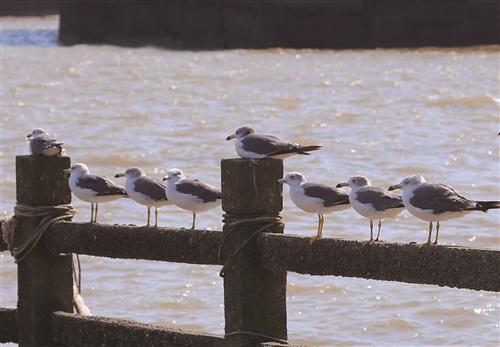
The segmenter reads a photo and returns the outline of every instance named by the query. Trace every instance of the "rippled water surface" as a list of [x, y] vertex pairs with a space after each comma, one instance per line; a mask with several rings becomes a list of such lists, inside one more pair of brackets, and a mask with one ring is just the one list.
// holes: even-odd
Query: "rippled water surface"
[[[286, 171], [300, 171], [312, 181], [335, 184], [357, 174], [367, 174], [376, 185], [387, 187], [407, 175], [421, 173], [430, 181], [449, 183], [472, 199], [499, 200], [499, 46], [460, 49], [374, 50], [238, 50], [198, 52], [79, 45], [71, 47], [57, 47], [57, 17], [12, 19], [2, 18], [1, 53], [1, 159], [1, 212], [9, 216], [15, 203], [15, 155], [28, 153], [24, 135], [34, 127], [45, 127], [64, 141], [71, 160], [87, 163], [92, 172], [110, 177], [129, 166], [139, 166], [155, 177], [162, 177], [167, 168], [180, 167], [189, 175], [219, 186], [219, 160], [234, 156], [233, 144], [223, 140], [239, 126], [248, 124], [258, 130], [298, 142], [324, 144], [324, 149], [308, 157], [290, 158], [285, 163]], [[495, 293], [336, 277], [313, 277], [288, 273], [288, 317], [289, 337], [291, 342], [325, 345], [473, 345], [494, 346], [499, 344], [499, 301]], [[83, 257], [83, 295], [93, 313], [214, 333], [223, 333], [223, 289], [218, 267]], [[442, 223], [440, 243], [500, 250], [499, 212], [489, 211]], [[369, 237], [368, 222], [349, 210], [326, 217], [324, 236], [363, 240]], [[398, 220], [386, 222], [381, 236], [388, 241], [423, 242], [426, 238], [426, 223], [404, 213]], [[145, 209], [127, 200], [101, 206], [99, 219], [104, 223], [145, 223]], [[313, 235], [317, 216], [297, 210], [292, 204], [285, 188], [284, 217], [288, 234]], [[1, 307], [15, 307], [17, 290], [15, 265], [6, 251], [1, 256]], [[160, 215], [160, 226], [190, 226], [191, 214], [169, 206]], [[198, 216], [199, 228], [221, 229], [221, 209]], [[76, 221], [88, 221], [90, 212], [88, 205], [75, 199]]]

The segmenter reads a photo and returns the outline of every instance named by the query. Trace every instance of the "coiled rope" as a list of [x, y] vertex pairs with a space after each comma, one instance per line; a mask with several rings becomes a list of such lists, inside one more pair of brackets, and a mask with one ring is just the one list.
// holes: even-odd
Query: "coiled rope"
[[260, 224], [266, 223], [260, 227], [242, 242], [239, 246], [225, 261], [219, 275], [220, 277], [224, 277], [225, 273], [228, 269], [234, 260], [243, 250], [248, 244], [251, 241], [259, 234], [265, 231], [271, 232], [270, 228], [274, 226], [283, 226], [282, 218], [281, 215], [261, 216], [242, 218], [237, 218], [227, 214], [223, 214], [224, 232], [224, 236], [218, 251], [218, 259], [222, 262], [223, 255], [222, 254], [229, 238], [237, 228], [243, 225], [255, 224], [259, 225]]
[[12, 253], [17, 264], [27, 257], [38, 243], [47, 230], [55, 224], [56, 222], [64, 220], [70, 220], [75, 214], [75, 209], [70, 205], [46, 206], [31, 206], [22, 204], [18, 204], [14, 209], [15, 214], [14, 218], [20, 217], [29, 218], [41, 218], [40, 222], [34, 229], [31, 235], [23, 241], [20, 245], [12, 247], [9, 245]]
[[[31, 252], [35, 248], [42, 238], [47, 230], [51, 228], [57, 222], [66, 220], [69, 221], [75, 215], [76, 211], [71, 205], [43, 206], [31, 206], [23, 204], [17, 204], [14, 209], [14, 216], [10, 219], [5, 221], [2, 225], [3, 233], [3, 237], [8, 246], [11, 253], [15, 259], [16, 264], [22, 262]], [[78, 274], [76, 270], [74, 260], [72, 264], [73, 276], [76, 284], [73, 289], [73, 303], [77, 312], [84, 315], [90, 315], [90, 311], [85, 304], [81, 295], [81, 266], [78, 254], [76, 255]], [[30, 235], [18, 246], [14, 246], [14, 231], [16, 227], [17, 218], [41, 218], [40, 223], [35, 227]]]

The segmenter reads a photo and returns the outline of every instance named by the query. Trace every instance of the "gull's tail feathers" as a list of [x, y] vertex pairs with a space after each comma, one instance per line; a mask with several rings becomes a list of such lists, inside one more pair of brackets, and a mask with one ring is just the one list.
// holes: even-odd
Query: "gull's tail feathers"
[[267, 157], [271, 157], [285, 154], [294, 153], [302, 155], [310, 155], [310, 153], [309, 152], [318, 150], [322, 148], [324, 146], [320, 145], [312, 145], [304, 146], [296, 144], [294, 144], [287, 149], [274, 152], [270, 153]]
[[490, 209], [496, 209], [500, 208], [500, 201], [476, 201], [476, 207], [473, 209], [485, 212], [486, 212]]

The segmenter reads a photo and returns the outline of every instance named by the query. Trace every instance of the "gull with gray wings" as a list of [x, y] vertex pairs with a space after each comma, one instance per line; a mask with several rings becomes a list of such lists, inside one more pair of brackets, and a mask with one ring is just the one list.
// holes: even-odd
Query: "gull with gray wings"
[[286, 142], [274, 136], [269, 135], [257, 134], [251, 127], [239, 127], [235, 133], [228, 136], [225, 140], [230, 140], [236, 138], [235, 147], [236, 152], [241, 158], [248, 159], [261, 159], [270, 157], [284, 159], [296, 154], [305, 155], [309, 155], [309, 152], [317, 150], [321, 148], [321, 145], [313, 145], [303, 146], [298, 144]]
[[87, 166], [82, 163], [75, 163], [68, 169], [64, 171], [71, 174], [68, 181], [71, 192], [81, 200], [91, 203], [91, 223], [97, 223], [98, 204], [101, 203], [113, 201], [122, 198], [128, 197], [126, 190], [103, 176], [91, 175]]
[[32, 155], [37, 155], [50, 156], [61, 155], [63, 150], [63, 143], [59, 141], [53, 137], [45, 130], [40, 128], [36, 128], [31, 133], [27, 134], [26, 138], [29, 143], [30, 151]]
[[312, 242], [322, 237], [323, 226], [324, 222], [324, 214], [344, 210], [350, 207], [348, 195], [342, 190], [324, 184], [312, 183], [307, 182], [305, 176], [297, 172], [293, 172], [288, 174], [277, 182], [282, 183], [287, 183], [290, 187], [290, 196], [295, 205], [299, 208], [307, 212], [318, 214], [318, 224], [317, 235], [310, 241]]
[[[401, 196], [389, 192], [379, 187], [372, 186], [370, 180], [365, 176], [353, 176], [346, 182], [337, 184], [337, 188], [347, 186], [351, 188], [349, 195], [349, 200], [354, 210], [362, 216], [370, 220], [370, 240], [367, 242], [379, 241], [382, 223], [383, 220], [389, 218], [396, 218], [404, 209], [404, 207]], [[377, 236], [374, 240], [373, 235], [373, 220], [378, 220], [378, 229]]]
[[439, 236], [440, 222], [441, 221], [462, 217], [473, 211], [481, 211], [486, 212], [490, 209], [495, 209], [500, 208], [500, 201], [477, 201], [469, 199], [461, 195], [452, 187], [448, 185], [428, 183], [422, 175], [414, 175], [405, 178], [398, 184], [392, 185], [388, 190], [403, 189], [403, 202], [406, 208], [410, 213], [418, 218], [429, 222], [428, 239], [424, 245], [430, 245], [433, 226], [433, 222], [436, 222], [436, 236], [433, 243], [437, 245]]
[[159, 207], [172, 204], [166, 197], [165, 186], [161, 181], [151, 177], [146, 176], [146, 173], [140, 168], [134, 167], [126, 170], [125, 172], [116, 174], [114, 178], [122, 177], [126, 177], [125, 188], [131, 199], [138, 203], [147, 207], [147, 221], [146, 225], [149, 226], [150, 222], [151, 208], [154, 207], [155, 211], [155, 228], [158, 224], [158, 211]]
[[167, 174], [163, 180], [168, 181], [166, 187], [166, 194], [169, 200], [177, 206], [181, 208], [192, 212], [193, 217], [191, 230], [195, 228], [196, 218], [196, 214], [219, 206], [221, 202], [221, 191], [217, 188], [198, 180], [193, 180], [186, 178], [180, 169], [175, 168], [167, 171]]

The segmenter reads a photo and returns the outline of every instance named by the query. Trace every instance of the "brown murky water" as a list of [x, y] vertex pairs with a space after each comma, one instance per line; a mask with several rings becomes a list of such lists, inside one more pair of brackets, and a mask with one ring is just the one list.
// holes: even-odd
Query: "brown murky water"
[[[136, 49], [102, 46], [57, 47], [57, 17], [41, 18], [1, 18], [1, 43], [1, 211], [5, 216], [12, 212], [15, 200], [14, 155], [28, 153], [24, 135], [34, 127], [45, 127], [64, 141], [71, 160], [87, 163], [92, 172], [110, 177], [129, 166], [140, 166], [153, 176], [162, 177], [167, 168], [180, 167], [189, 175], [219, 186], [219, 160], [234, 155], [233, 145], [223, 139], [242, 124], [298, 142], [321, 142], [326, 148], [308, 157], [287, 159], [285, 171], [300, 171], [313, 181], [335, 184], [355, 174], [367, 174], [376, 185], [389, 186], [409, 174], [422, 173], [428, 180], [449, 183], [472, 199], [499, 200], [499, 46], [452, 49], [314, 51], [310, 50], [238, 50], [203, 52], [175, 51], [153, 48]], [[325, 345], [468, 345], [494, 346], [499, 344], [499, 299], [495, 293], [335, 277], [312, 277], [289, 273], [288, 300], [289, 337], [291, 342]], [[93, 313], [216, 333], [223, 333], [223, 290], [217, 267], [83, 257], [83, 294]], [[441, 243], [500, 249], [499, 211], [490, 211], [442, 223]], [[368, 222], [349, 210], [326, 217], [324, 236], [365, 240], [369, 235]], [[424, 242], [427, 224], [405, 213], [398, 220], [386, 222], [382, 235], [385, 240]], [[144, 224], [145, 209], [126, 200], [101, 206], [100, 222]], [[285, 191], [284, 216], [287, 234], [313, 235], [317, 216], [296, 210]], [[16, 306], [16, 273], [12, 258], [5, 251], [0, 258], [1, 307]], [[191, 214], [169, 206], [163, 209], [159, 222], [163, 226], [189, 226]], [[200, 228], [221, 229], [221, 210], [215, 210], [199, 216]], [[89, 206], [75, 199], [76, 221], [89, 220]]]

